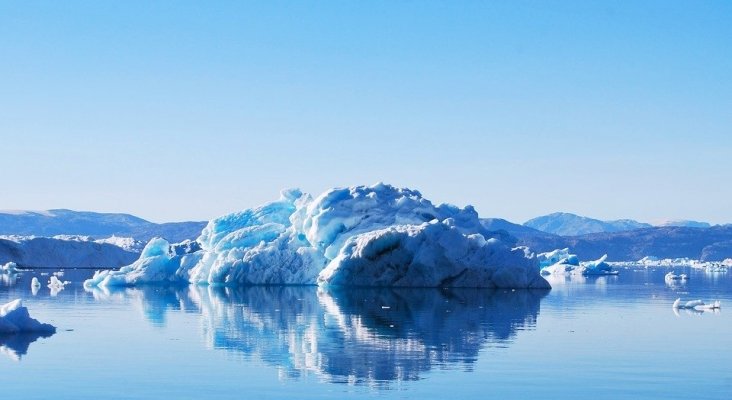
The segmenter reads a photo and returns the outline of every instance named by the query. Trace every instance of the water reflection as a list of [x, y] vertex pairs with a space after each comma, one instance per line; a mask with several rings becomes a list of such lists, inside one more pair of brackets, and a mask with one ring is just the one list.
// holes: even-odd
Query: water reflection
[[19, 275], [14, 273], [9, 274], [0, 272], [0, 286], [4, 286], [8, 287], [13, 286], [17, 283]]
[[203, 339], [209, 348], [226, 350], [232, 355], [248, 359], [257, 359], [278, 367], [283, 379], [295, 379], [312, 374], [328, 382], [388, 386], [389, 381], [418, 380], [421, 374], [434, 368], [463, 368], [469, 371], [483, 347], [508, 347], [520, 330], [534, 329], [539, 312], [541, 299], [547, 291], [497, 291], [473, 289], [434, 290], [430, 289], [355, 289], [332, 291], [311, 287], [283, 286], [261, 286], [241, 288], [221, 288], [209, 287], [128, 289], [117, 292], [93, 292], [98, 299], [109, 299], [119, 296], [132, 297], [141, 301], [144, 314], [153, 324], [164, 324], [166, 311], [196, 309], [201, 314]]
[[156, 326], [164, 326], [166, 322], [166, 315], [169, 310], [178, 311], [194, 311], [198, 312], [200, 309], [199, 303], [194, 303], [191, 296], [187, 286], [143, 286], [139, 288], [94, 288], [91, 292], [95, 301], [104, 302], [117, 302], [121, 303], [130, 300], [135, 303], [147, 320]]
[[40, 338], [44, 338], [52, 336], [52, 334], [28, 333], [18, 333], [16, 334], [4, 335], [0, 333], [0, 353], [5, 355], [14, 360], [20, 361], [22, 357], [27, 354], [30, 344]]

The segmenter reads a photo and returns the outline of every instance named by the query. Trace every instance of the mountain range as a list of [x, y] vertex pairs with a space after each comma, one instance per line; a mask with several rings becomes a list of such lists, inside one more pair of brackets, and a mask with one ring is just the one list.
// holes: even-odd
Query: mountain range
[[627, 219], [621, 220], [606, 221], [565, 213], [555, 213], [533, 219], [522, 225], [513, 223], [499, 218], [487, 218], [482, 220], [484, 226], [491, 230], [503, 230], [518, 239], [517, 244], [527, 246], [536, 252], [545, 252], [560, 248], [569, 248], [583, 260], [596, 259], [607, 253], [609, 261], [632, 261], [647, 256], [654, 256], [662, 258], [681, 258], [685, 257], [707, 261], [717, 261], [732, 257], [732, 225], [720, 225], [712, 226], [707, 223], [695, 221], [668, 221], [656, 226]]
[[620, 232], [646, 228], [650, 228], [655, 226], [668, 227], [684, 227], [707, 228], [711, 227], [710, 223], [686, 220], [667, 221], [654, 225], [629, 219], [611, 220], [601, 220], [564, 212], [558, 212], [534, 218], [524, 223], [523, 225], [541, 231], [562, 236], [575, 236], [593, 233], [603, 233]]
[[162, 237], [172, 242], [180, 242], [188, 239], [193, 240], [198, 236], [207, 222], [190, 221], [186, 222], [154, 223], [132, 215], [119, 213], [101, 213], [60, 209], [42, 211], [0, 211], [0, 235], [38, 236], [47, 237], [59, 235], [68, 235], [91, 236], [97, 238], [102, 238], [111, 236], [124, 237], [129, 237], [145, 242], [154, 237]]

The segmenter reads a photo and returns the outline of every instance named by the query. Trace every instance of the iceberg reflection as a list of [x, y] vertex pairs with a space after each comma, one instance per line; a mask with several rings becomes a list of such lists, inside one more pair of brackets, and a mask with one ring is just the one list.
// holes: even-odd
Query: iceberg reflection
[[153, 324], [165, 323], [164, 313], [169, 310], [191, 310], [192, 306], [200, 312], [202, 332], [206, 345], [214, 349], [221, 349], [248, 360], [257, 360], [278, 367], [283, 379], [293, 379], [313, 375], [329, 382], [386, 386], [391, 381], [418, 380], [421, 374], [434, 368], [463, 368], [469, 371], [484, 347], [508, 347], [520, 330], [533, 329], [540, 311], [540, 300], [548, 291], [517, 290], [453, 289], [446, 290], [397, 288], [337, 290], [300, 286], [208, 287], [192, 286], [175, 289], [125, 289], [125, 295], [142, 300], [144, 313]]
[[22, 357], [27, 354], [30, 344], [41, 338], [46, 338], [52, 336], [54, 333], [48, 333], [30, 332], [28, 333], [4, 334], [0, 334], [0, 354], [3, 354], [16, 361], [20, 361]]

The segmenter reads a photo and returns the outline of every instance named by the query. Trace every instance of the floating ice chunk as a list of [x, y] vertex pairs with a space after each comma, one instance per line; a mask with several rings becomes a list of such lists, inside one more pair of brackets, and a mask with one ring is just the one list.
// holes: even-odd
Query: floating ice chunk
[[573, 272], [587, 276], [588, 275], [617, 275], [620, 271], [613, 270], [611, 266], [606, 262], [607, 255], [603, 255], [602, 257], [594, 261], [586, 262], [582, 262], [580, 266]]
[[721, 309], [721, 303], [718, 299], [709, 304], [705, 304], [697, 306], [697, 308], [708, 310], [716, 310]]
[[31, 283], [31, 288], [40, 288], [41, 286], [41, 284], [37, 277], [33, 277]]
[[166, 240], [161, 238], [154, 238], [144, 248], [139, 259], [134, 263], [117, 270], [96, 271], [93, 277], [84, 282], [84, 287], [111, 286], [129, 286], [140, 283], [174, 283], [187, 282], [187, 271], [180, 270], [184, 255], [177, 255]]
[[560, 249], [552, 251], [538, 254], [537, 257], [541, 271], [539, 272], [543, 275], [563, 274], [570, 273], [580, 265], [578, 257], [574, 254], [570, 254], [568, 248]]
[[569, 253], [569, 248], [562, 249], [557, 249], [550, 252], [540, 253], [537, 256], [539, 263], [540, 268], [544, 268], [558, 264], [562, 264], [576, 266], [580, 266], [579, 260], [577, 256]]
[[31, 332], [52, 334], [56, 331], [55, 327], [49, 324], [41, 323], [35, 319], [31, 318], [27, 308], [23, 306], [21, 300], [17, 299], [4, 305], [0, 306], [0, 334], [31, 333]]
[[709, 304], [705, 304], [703, 301], [698, 299], [689, 301], [681, 305], [681, 299], [677, 298], [673, 303], [672, 308], [677, 309], [700, 309], [713, 310], [721, 308], [721, 301], [717, 300]]
[[352, 237], [345, 243], [338, 256], [320, 273], [318, 281], [322, 284], [356, 286], [480, 287], [519, 288], [549, 288], [548, 283], [538, 274], [536, 260], [527, 257], [525, 248], [512, 249], [496, 239], [485, 240], [481, 235], [464, 235], [456, 228], [445, 223], [434, 221], [417, 225], [402, 225], [374, 231]]
[[39, 291], [41, 287], [41, 284], [37, 277], [33, 277], [32, 281], [31, 282], [31, 294], [34, 296], [36, 296]]
[[9, 262], [3, 265], [0, 265], [0, 273], [4, 274], [8, 274], [10, 275], [18, 273], [17, 269], [18, 265], [14, 262]]
[[48, 287], [51, 288], [63, 289], [66, 285], [70, 283], [70, 281], [61, 281], [56, 275], [52, 275], [49, 280]]
[[[450, 205], [435, 206], [417, 191], [378, 184], [331, 190], [314, 199], [298, 190], [283, 190], [279, 200], [254, 208], [231, 214], [210, 221], [196, 241], [199, 245], [181, 252], [160, 238], [150, 242], [136, 262], [117, 271], [101, 271], [85, 282], [85, 287], [110, 286], [128, 286], [146, 283], [177, 282], [223, 285], [288, 284], [343, 284], [436, 286], [450, 283], [464, 286], [533, 287], [548, 287], [548, 283], [539, 276], [536, 259], [523, 249], [512, 249], [514, 242], [504, 236], [497, 238], [483, 227], [474, 209], [468, 206], [463, 209]], [[367, 254], [378, 259], [369, 268], [380, 275], [370, 278], [353, 269], [367, 266], [367, 259], [360, 255]], [[389, 272], [389, 262], [398, 262], [398, 267], [409, 269]], [[405, 247], [389, 250], [389, 246]]]

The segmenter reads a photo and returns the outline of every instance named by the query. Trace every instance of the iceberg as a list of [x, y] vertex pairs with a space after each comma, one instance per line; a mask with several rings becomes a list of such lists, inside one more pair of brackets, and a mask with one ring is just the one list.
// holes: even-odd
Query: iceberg
[[692, 309], [713, 310], [717, 310], [721, 308], [721, 302], [718, 300], [714, 301], [709, 304], [705, 304], [702, 300], [690, 300], [683, 304], [682, 303], [680, 298], [677, 298], [674, 302], [672, 306], [673, 309]]
[[515, 247], [515, 240], [502, 233], [492, 232], [483, 227], [476, 211], [470, 205], [462, 209], [448, 204], [435, 206], [417, 191], [379, 183], [375, 185], [332, 189], [315, 198], [296, 189], [282, 191], [279, 199], [261, 206], [219, 217], [209, 222], [193, 245], [172, 245], [159, 237], [150, 241], [137, 261], [118, 270], [99, 271], [85, 283], [85, 287], [130, 286], [147, 283], [185, 283], [232, 286], [277, 284], [387, 286], [458, 286], [516, 288], [550, 288], [549, 284], [540, 276], [537, 259], [524, 247]]
[[28, 309], [22, 305], [22, 302], [19, 298], [4, 305], [0, 306], [0, 334], [33, 333], [37, 333], [52, 334], [56, 332], [56, 328], [49, 324], [41, 323], [37, 320], [30, 317]]
[[538, 254], [537, 257], [541, 269], [552, 265], [559, 264], [565, 264], [570, 265], [579, 266], [579, 261], [578, 257], [574, 254], [569, 254], [569, 248], [562, 249], [558, 249], [548, 252]]
[[0, 265], [0, 274], [6, 274], [10, 275], [18, 273], [17, 269], [18, 265], [14, 262], [9, 262], [3, 265]]
[[603, 255], [602, 257], [597, 260], [593, 261], [585, 262], [581, 263], [580, 267], [575, 270], [575, 273], [579, 273], [583, 275], [616, 275], [620, 272], [613, 269], [605, 260], [607, 259], [607, 255]]
[[47, 287], [54, 289], [63, 289], [66, 285], [70, 283], [69, 281], [61, 281], [56, 275], [52, 275], [49, 280]]
[[570, 273], [580, 266], [579, 258], [574, 254], [570, 254], [568, 248], [558, 249], [552, 251], [538, 254], [537, 257], [541, 269], [540, 273], [544, 275], [563, 274]]

